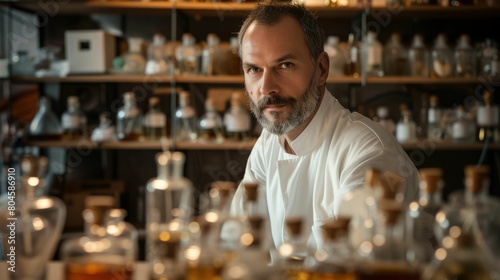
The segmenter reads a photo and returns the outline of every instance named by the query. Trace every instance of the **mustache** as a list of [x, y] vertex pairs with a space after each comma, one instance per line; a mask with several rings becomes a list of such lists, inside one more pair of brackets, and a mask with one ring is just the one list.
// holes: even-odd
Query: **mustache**
[[266, 97], [262, 97], [258, 102], [257, 107], [261, 112], [266, 106], [275, 105], [288, 105], [293, 106], [296, 102], [297, 101], [293, 98], [289, 97], [290, 98], [285, 98], [278, 96], [264, 96]]

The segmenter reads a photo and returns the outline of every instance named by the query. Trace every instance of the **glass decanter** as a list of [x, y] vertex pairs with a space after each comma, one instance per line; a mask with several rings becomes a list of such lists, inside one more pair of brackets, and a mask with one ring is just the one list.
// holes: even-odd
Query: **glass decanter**
[[339, 37], [335, 36], [328, 36], [327, 41], [324, 47], [325, 52], [328, 54], [330, 61], [329, 76], [345, 76], [346, 59], [339, 45], [340, 41]]
[[71, 140], [80, 139], [86, 136], [86, 127], [87, 119], [85, 115], [80, 108], [80, 104], [79, 100], [77, 96], [70, 96], [67, 100], [67, 111], [62, 114], [61, 121], [62, 126], [64, 135], [63, 137]]
[[476, 73], [475, 68], [476, 68], [475, 61], [475, 56], [474, 51], [470, 44], [470, 39], [468, 35], [464, 34], [460, 36], [454, 53], [455, 59], [455, 72], [456, 76], [460, 77], [464, 77], [468, 78], [475, 77]]
[[407, 75], [408, 59], [408, 53], [406, 49], [402, 46], [401, 41], [401, 36], [397, 33], [392, 33], [390, 39], [387, 43], [384, 48], [384, 75], [397, 76]]
[[42, 96], [39, 100], [39, 107], [37, 112], [35, 116], [31, 122], [29, 126], [29, 137], [34, 140], [57, 140], [61, 139], [62, 129], [59, 121], [54, 112], [52, 111], [50, 101], [47, 97]]
[[119, 110], [117, 114], [117, 135], [119, 140], [138, 140], [142, 137], [143, 129], [142, 112], [137, 106], [134, 92], [127, 92], [123, 94], [124, 105]]
[[104, 219], [104, 225], [106, 229], [106, 233], [109, 238], [113, 238], [118, 243], [122, 243], [123, 248], [129, 248], [126, 253], [127, 254], [126, 258], [129, 260], [138, 260], [138, 232], [136, 228], [131, 224], [125, 221], [125, 218], [127, 214], [126, 210], [118, 208], [113, 208], [108, 210], [105, 214]]
[[226, 134], [228, 139], [239, 141], [246, 140], [250, 138], [251, 121], [251, 117], [249, 113], [243, 106], [243, 97], [241, 92], [235, 91], [231, 96], [231, 106], [229, 110], [224, 114], [224, 125], [227, 133]]
[[166, 136], [167, 119], [165, 114], [160, 110], [160, 102], [158, 97], [151, 97], [149, 100], [149, 110], [144, 117], [144, 134], [147, 139], [152, 140], [158, 140]]
[[15, 206], [5, 201], [0, 202], [1, 209], [0, 214], [2, 218], [0, 233], [7, 261], [12, 260], [10, 256], [14, 256], [14, 265], [15, 273], [10, 274], [12, 280], [44, 280], [46, 266], [53, 256], [61, 237], [66, 217], [66, 207], [64, 202], [58, 198], [44, 195], [46, 186], [43, 177], [48, 166], [48, 160], [44, 157], [36, 158], [32, 156], [24, 156], [21, 163], [22, 175], [19, 179], [20, 186], [15, 189]]
[[201, 53], [201, 74], [206, 75], [219, 75], [227, 73], [226, 67], [224, 59], [224, 53], [223, 49], [219, 45], [220, 41], [219, 37], [215, 33], [211, 33], [207, 35], [207, 44]]
[[406, 104], [402, 104], [401, 107], [401, 118], [398, 122], [396, 128], [396, 139], [401, 143], [413, 143], [417, 141], [416, 134], [416, 125], [412, 118], [411, 113]]
[[196, 110], [190, 105], [190, 93], [186, 91], [182, 91], [179, 95], [179, 107], [175, 113], [175, 127], [176, 131], [175, 136], [177, 140], [184, 141], [195, 141], [198, 136]]
[[144, 73], [145, 71], [146, 61], [143, 55], [141, 50], [143, 41], [143, 39], [138, 37], [132, 37], [128, 39], [129, 51], [123, 55], [124, 63], [122, 70], [128, 73]]
[[148, 60], [145, 69], [145, 73], [149, 75], [160, 74], [170, 74], [170, 62], [167, 55], [166, 44], [166, 38], [161, 34], [154, 34], [153, 41], [148, 50]]
[[178, 64], [178, 70], [180, 75], [195, 75], [199, 74], [200, 68], [199, 64], [200, 56], [200, 51], [195, 44], [196, 40], [193, 35], [189, 33], [185, 33], [182, 37], [182, 45], [176, 49], [176, 57]]
[[112, 121], [109, 113], [103, 113], [101, 114], [100, 115], [100, 123], [98, 127], [94, 129], [91, 135], [91, 140], [96, 142], [111, 141], [116, 141], [117, 139], [115, 128], [112, 124]]
[[222, 119], [218, 113], [215, 108], [214, 102], [211, 98], [207, 98], [205, 102], [205, 114], [201, 117], [199, 122], [200, 136], [200, 140], [203, 142], [207, 142], [220, 143], [224, 141], [223, 128], [223, 124]]
[[445, 78], [451, 76], [453, 67], [452, 66], [453, 59], [452, 54], [447, 44], [446, 39], [446, 35], [443, 34], [439, 34], [435, 42], [434, 46], [432, 50], [432, 76], [437, 77]]
[[409, 57], [410, 75], [420, 77], [429, 77], [429, 54], [427, 49], [425, 46], [423, 36], [420, 34], [416, 34], [413, 39], [411, 47], [409, 50]]
[[157, 177], [148, 181], [146, 188], [146, 229], [147, 233], [146, 242], [146, 259], [150, 266], [151, 279], [174, 279], [181, 276], [185, 270], [181, 263], [179, 256], [183, 247], [189, 239], [188, 226], [191, 220], [193, 204], [193, 190], [192, 183], [182, 175], [185, 158], [184, 154], [180, 152], [165, 152], [156, 154], [157, 169]]

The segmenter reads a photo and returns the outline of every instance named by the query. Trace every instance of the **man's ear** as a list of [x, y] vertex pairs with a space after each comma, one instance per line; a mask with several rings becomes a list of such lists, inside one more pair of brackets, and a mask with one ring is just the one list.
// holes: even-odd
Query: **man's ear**
[[319, 54], [317, 65], [319, 73], [318, 78], [318, 85], [322, 86], [325, 85], [328, 77], [329, 71], [329, 57], [327, 53], [323, 52]]

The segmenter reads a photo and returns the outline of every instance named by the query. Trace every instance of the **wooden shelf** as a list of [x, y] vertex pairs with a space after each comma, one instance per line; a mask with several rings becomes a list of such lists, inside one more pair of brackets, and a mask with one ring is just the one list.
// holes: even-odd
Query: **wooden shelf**
[[430, 78], [422, 77], [400, 76], [389, 76], [385, 77], [367, 77], [366, 82], [368, 84], [479, 84], [483, 83], [484, 79], [483, 80], [479, 77], [467, 78], [460, 78], [456, 77], [444, 78]]
[[390, 18], [424, 18], [428, 19], [433, 18], [447, 19], [454, 18], [456, 19], [473, 18], [499, 17], [500, 13], [500, 7], [494, 7], [473, 5], [454, 7], [447, 7], [428, 5], [423, 5], [421, 6], [411, 6], [398, 8], [384, 7], [378, 7], [372, 8], [371, 14], [381, 16], [385, 19], [386, 15], [390, 15]]

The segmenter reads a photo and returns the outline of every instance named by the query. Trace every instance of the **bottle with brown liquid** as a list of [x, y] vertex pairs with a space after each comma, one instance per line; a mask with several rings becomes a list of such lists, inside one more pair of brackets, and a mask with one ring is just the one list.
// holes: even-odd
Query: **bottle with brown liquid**
[[123, 96], [124, 105], [119, 110], [117, 114], [117, 127], [116, 125], [118, 139], [127, 141], [135, 141], [139, 140], [142, 136], [143, 132], [143, 123], [142, 118], [143, 118], [141, 110], [137, 107], [135, 95], [133, 92], [126, 92]]
[[67, 100], [67, 111], [63, 113], [61, 118], [61, 122], [63, 130], [64, 138], [72, 140], [80, 139], [86, 136], [86, 125], [87, 121], [86, 117], [83, 113], [80, 108], [80, 104], [79, 100], [77, 96], [70, 96]]
[[223, 128], [223, 124], [222, 119], [218, 113], [215, 108], [214, 102], [211, 98], [207, 98], [205, 104], [205, 108], [206, 112], [202, 117], [199, 122], [200, 134], [200, 141], [208, 143], [221, 143], [224, 141]]
[[492, 103], [493, 97], [493, 93], [486, 89], [483, 93], [484, 104], [478, 106], [477, 115], [477, 121], [478, 129], [477, 140], [482, 142], [486, 141], [495, 142], [500, 142], [500, 133], [499, 122], [500, 110], [498, 106]]
[[166, 115], [160, 110], [159, 97], [151, 97], [149, 100], [149, 109], [148, 113], [144, 116], [144, 131], [145, 137], [149, 140], [159, 140], [163, 137], [166, 137], [166, 132], [167, 120]]

